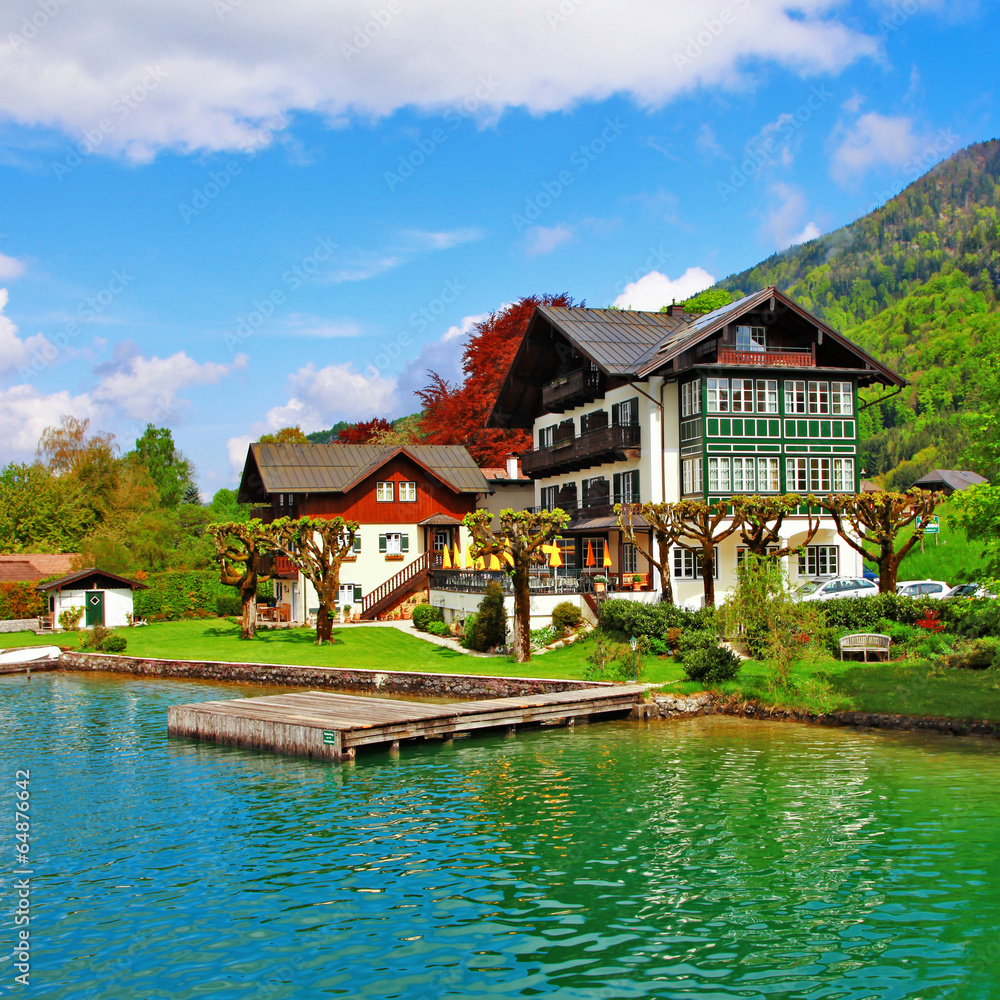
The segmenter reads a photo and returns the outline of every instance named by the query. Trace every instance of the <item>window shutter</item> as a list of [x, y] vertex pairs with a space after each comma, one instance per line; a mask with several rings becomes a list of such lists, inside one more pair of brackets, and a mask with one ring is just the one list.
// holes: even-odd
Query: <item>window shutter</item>
[[638, 426], [638, 418], [639, 398], [635, 397], [628, 401], [629, 409], [629, 426]]
[[612, 405], [612, 426], [620, 426], [620, 412], [621, 408], [620, 404], [616, 403]]
[[614, 502], [622, 502], [622, 475], [619, 473], [614, 473], [613, 478], [613, 482]]
[[385, 534], [379, 534], [379, 553], [383, 554], [387, 552], [387, 540]]
[[354, 585], [354, 601], [357, 605], [362, 603], [362, 589], [360, 585]]
[[353, 542], [353, 550], [356, 554], [361, 552], [361, 537], [359, 532], [355, 534]]
[[401, 552], [406, 553], [409, 551], [409, 541], [408, 534], [403, 533], [405, 534], [401, 534]]

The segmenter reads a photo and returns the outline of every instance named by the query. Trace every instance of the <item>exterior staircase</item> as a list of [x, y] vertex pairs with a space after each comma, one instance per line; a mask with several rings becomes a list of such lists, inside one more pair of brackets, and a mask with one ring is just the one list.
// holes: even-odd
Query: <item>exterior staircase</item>
[[362, 598], [361, 620], [373, 620], [381, 613], [393, 607], [405, 596], [424, 584], [429, 579], [433, 553], [425, 552], [376, 589]]

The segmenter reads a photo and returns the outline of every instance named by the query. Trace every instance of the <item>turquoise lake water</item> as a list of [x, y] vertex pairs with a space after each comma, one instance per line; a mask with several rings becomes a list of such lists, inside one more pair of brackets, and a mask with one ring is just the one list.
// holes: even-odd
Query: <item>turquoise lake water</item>
[[[0, 710], [7, 858], [14, 858], [14, 771], [31, 771], [32, 952], [30, 987], [11, 994], [58, 1000], [284, 1000], [288, 998], [678, 998], [829, 998], [833, 1000], [1000, 997], [1000, 746], [994, 742], [846, 731], [715, 718], [660, 724], [618, 723], [411, 747], [337, 766], [166, 738], [168, 705], [269, 691], [198, 682], [50, 674], [0, 679]], [[3, 941], [13, 940], [12, 864], [4, 863]], [[0, 993], [15, 985], [5, 942]]]

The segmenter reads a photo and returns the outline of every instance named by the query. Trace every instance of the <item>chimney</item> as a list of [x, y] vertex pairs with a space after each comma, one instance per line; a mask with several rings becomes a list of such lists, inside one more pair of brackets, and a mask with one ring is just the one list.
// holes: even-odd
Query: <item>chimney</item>
[[509, 453], [506, 458], [506, 464], [507, 478], [513, 480], [519, 479], [518, 456], [514, 453]]
[[672, 317], [677, 309], [676, 299], [673, 299], [671, 304], [666, 308], [667, 315]]

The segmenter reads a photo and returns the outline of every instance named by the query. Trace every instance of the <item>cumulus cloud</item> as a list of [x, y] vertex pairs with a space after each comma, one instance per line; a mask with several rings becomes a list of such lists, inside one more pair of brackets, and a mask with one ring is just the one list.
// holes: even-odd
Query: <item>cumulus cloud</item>
[[27, 269], [26, 264], [16, 258], [0, 253], [0, 280], [7, 281], [15, 280], [23, 275]]
[[[227, 150], [258, 147], [262, 129], [295, 110], [324, 115], [332, 124], [387, 115], [405, 106], [434, 111], [457, 108], [487, 119], [516, 106], [538, 115], [622, 92], [646, 107], [661, 106], [678, 95], [704, 87], [743, 87], [753, 68], [769, 63], [803, 75], [838, 72], [856, 60], [878, 54], [878, 40], [837, 21], [832, 12], [848, 0], [754, 0], [714, 33], [706, 29], [706, 8], [680, 0], [623, 0], [615, 5], [558, 5], [519, 0], [487, 5], [431, 0], [417, 6], [403, 5], [382, 24], [372, 17], [370, 0], [350, 0], [318, 5], [312, 0], [284, 0], [280, 3], [191, 0], [105, 0], [100, 4], [39, 6], [35, 0], [10, 0], [6, 12], [10, 31], [0, 45], [0, 112], [11, 121], [34, 127], [55, 127], [83, 144], [87, 133], [103, 132], [97, 153], [121, 153], [135, 160], [147, 159], [158, 150]], [[642, 31], [623, 34], [621, 25], [642, 25]]]
[[24, 338], [20, 338], [18, 326], [7, 316], [2, 313], [8, 302], [8, 290], [0, 287], [0, 375], [8, 374], [35, 367], [40, 368], [47, 366], [58, 354], [57, 348], [41, 333]]
[[774, 243], [776, 249], [781, 250], [816, 238], [822, 234], [819, 227], [813, 220], [805, 221], [808, 210], [808, 202], [804, 193], [798, 188], [782, 182], [774, 182], [768, 186], [768, 195], [769, 201], [762, 228], [765, 237]]
[[629, 308], [641, 311], [656, 311], [675, 300], [682, 301], [715, 284], [715, 278], [701, 267], [689, 267], [678, 279], [672, 279], [659, 271], [654, 270], [626, 286], [624, 292], [614, 300], [614, 305], [621, 308]]
[[46, 427], [58, 424], [63, 415], [71, 415], [80, 419], [92, 419], [96, 423], [103, 413], [86, 392], [73, 397], [68, 391], [45, 394], [32, 385], [21, 384], [0, 392], [0, 452], [6, 462], [15, 457], [27, 458], [34, 454], [39, 438]]
[[913, 120], [905, 116], [885, 116], [873, 111], [860, 116], [854, 123], [838, 128], [839, 142], [831, 157], [831, 175], [839, 184], [847, 184], [862, 176], [873, 167], [886, 167], [901, 170], [907, 162], [917, 155], [926, 144], [926, 138], [915, 134]]
[[550, 253], [558, 247], [573, 238], [574, 230], [570, 227], [561, 223], [551, 227], [531, 227], [526, 232], [526, 252], [528, 256], [536, 256]]

